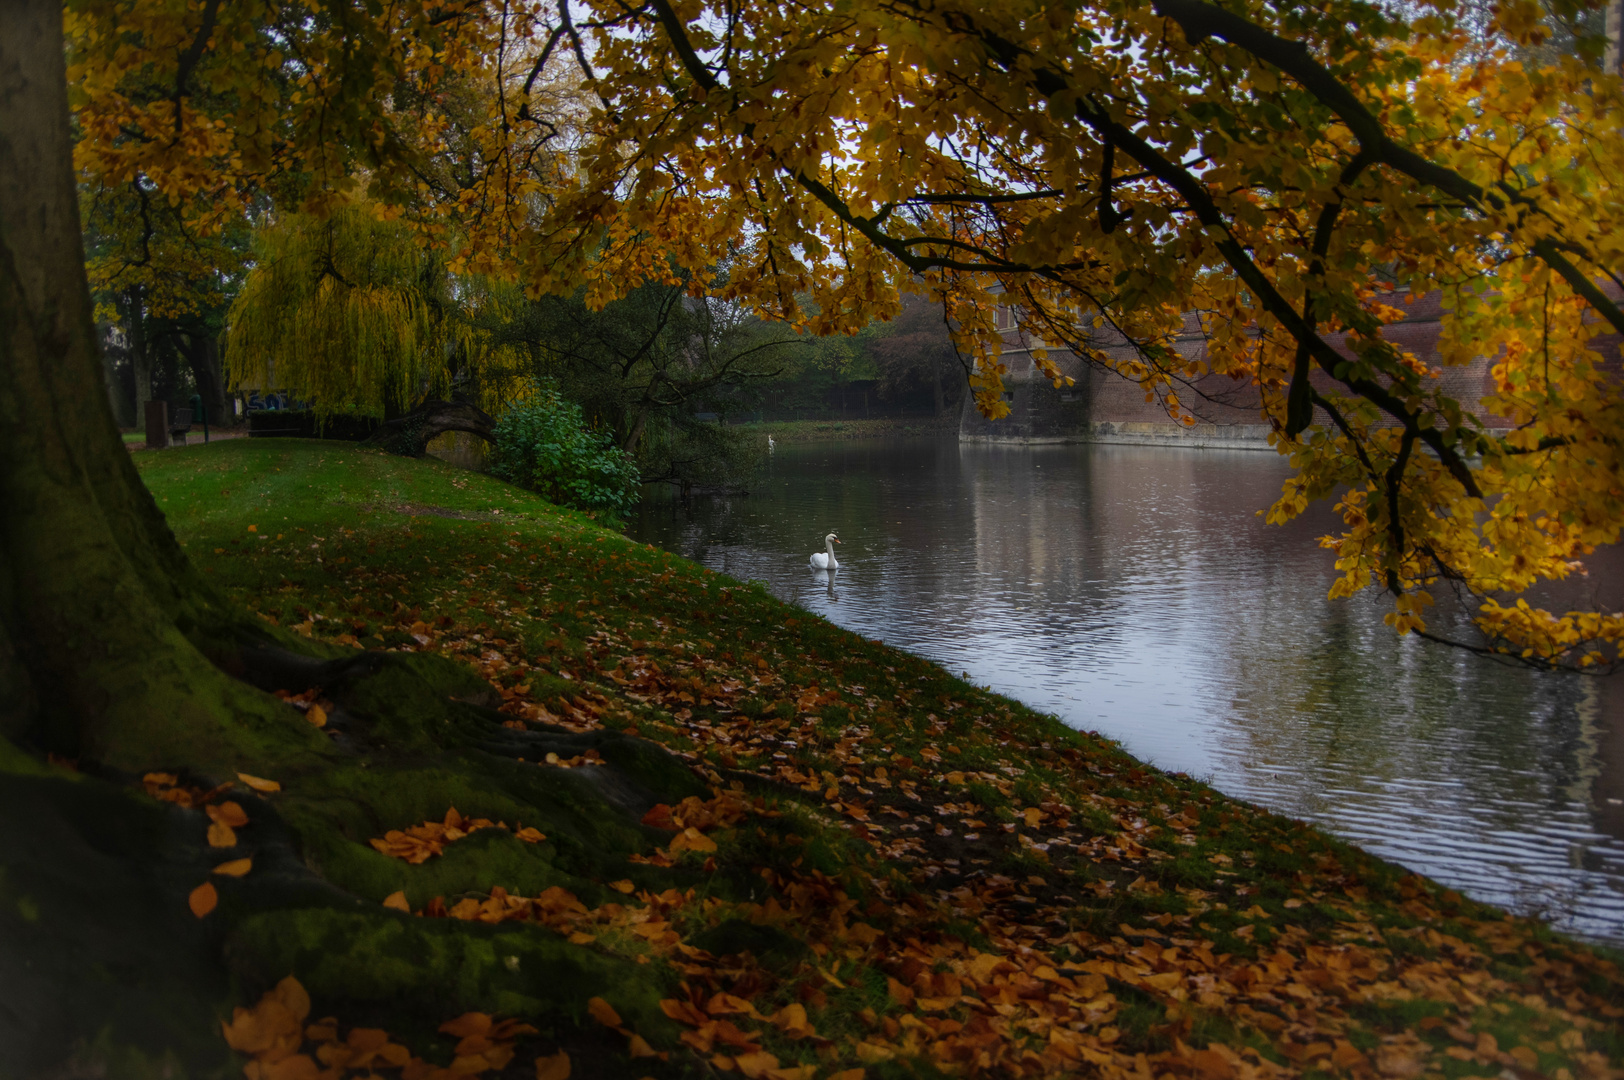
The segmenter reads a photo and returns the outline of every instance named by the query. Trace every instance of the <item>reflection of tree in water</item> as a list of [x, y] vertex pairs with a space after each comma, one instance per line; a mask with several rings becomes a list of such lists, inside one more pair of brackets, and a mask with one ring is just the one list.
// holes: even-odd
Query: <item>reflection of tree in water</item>
[[[1512, 668], [1410, 639], [1395, 639], [1380, 622], [1381, 603], [1356, 600], [1303, 609], [1291, 631], [1265, 641], [1258, 621], [1242, 620], [1224, 641], [1231, 692], [1214, 782], [1223, 789], [1314, 820], [1370, 848], [1474, 893], [1585, 929], [1586, 911], [1615, 905], [1608, 896], [1624, 871], [1624, 846], [1590, 814], [1590, 788], [1604, 765], [1597, 754], [1595, 681]], [[1464, 620], [1460, 612], [1438, 612], [1438, 625]]]

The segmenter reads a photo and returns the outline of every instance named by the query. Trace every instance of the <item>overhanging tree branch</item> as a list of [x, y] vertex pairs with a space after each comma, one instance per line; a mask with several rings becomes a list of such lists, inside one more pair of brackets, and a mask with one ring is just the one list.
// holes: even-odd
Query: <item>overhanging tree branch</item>
[[[1431, 161], [1391, 138], [1375, 115], [1301, 43], [1281, 37], [1237, 15], [1200, 0], [1152, 0], [1155, 11], [1177, 23], [1192, 46], [1210, 37], [1218, 37], [1288, 74], [1339, 117], [1360, 142], [1361, 153], [1369, 153], [1378, 162], [1448, 194], [1477, 209], [1503, 209], [1508, 202], [1533, 212], [1542, 212], [1536, 203], [1517, 191], [1496, 194], [1481, 187], [1451, 169]], [[1624, 311], [1562, 253], [1555, 241], [1541, 238], [1528, 249], [1553, 269], [1618, 331], [1624, 334]]]

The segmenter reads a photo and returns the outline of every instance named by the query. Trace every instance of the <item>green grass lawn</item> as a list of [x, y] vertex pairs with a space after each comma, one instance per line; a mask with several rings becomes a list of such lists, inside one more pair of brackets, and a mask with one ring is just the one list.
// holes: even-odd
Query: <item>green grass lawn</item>
[[[717, 797], [755, 806], [688, 852], [653, 850], [620, 881], [590, 881], [590, 867], [570, 871], [595, 930], [568, 939], [595, 956], [640, 962], [677, 1028], [646, 1033], [666, 1058], [623, 1063], [631, 1072], [788, 1077], [1068, 1074], [1086, 1070], [1209, 1080], [1300, 1075], [1417, 1078], [1468, 1076], [1603, 1080], [1619, 1065], [1620, 976], [1611, 956], [1487, 908], [1294, 822], [1233, 801], [1189, 778], [1158, 773], [1106, 742], [954, 678], [931, 663], [835, 628], [822, 619], [485, 476], [334, 443], [242, 440], [138, 456], [137, 465], [188, 552], [209, 579], [269, 621], [333, 650], [358, 647], [444, 654], [480, 674], [512, 728], [631, 731], [681, 754]], [[409, 910], [431, 914], [500, 909], [517, 882], [446, 857], [345, 885], [373, 904], [398, 887]], [[675, 864], [699, 884], [662, 895], [658, 866]], [[643, 933], [659, 911], [660, 938]]]
[[769, 433], [780, 443], [832, 440], [841, 440], [950, 433], [958, 429], [958, 417], [954, 416], [931, 418], [925, 417], [830, 420], [767, 421], [746, 425], [749, 430], [759, 431], [764, 438]]

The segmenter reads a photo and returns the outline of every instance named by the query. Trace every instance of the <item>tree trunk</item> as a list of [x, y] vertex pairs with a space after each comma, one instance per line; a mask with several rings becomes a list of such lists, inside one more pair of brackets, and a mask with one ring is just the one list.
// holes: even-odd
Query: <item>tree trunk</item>
[[646, 425], [647, 411], [639, 411], [631, 430], [620, 447], [627, 453], [633, 455], [637, 454]]
[[122, 380], [118, 377], [117, 363], [121, 355], [127, 359], [128, 351], [127, 344], [122, 344], [124, 336], [115, 332], [111, 326], [98, 324], [96, 328], [97, 337], [101, 349], [103, 373], [110, 407], [118, 426], [136, 426], [133, 415], [127, 425], [124, 421], [124, 411], [128, 404], [122, 395]]
[[210, 734], [199, 725], [256, 706], [189, 641], [214, 639], [238, 620], [190, 565], [122, 446], [106, 394], [86, 281], [69, 130], [60, 3], [55, 0], [13, 0], [0, 6], [0, 503], [7, 511], [0, 515], [0, 734], [65, 754], [88, 756], [115, 767], [142, 767]]
[[[225, 426], [230, 422], [218, 340], [205, 330], [201, 333], [190, 333], [183, 336], [184, 352], [210, 425]], [[194, 418], [194, 423], [201, 427], [201, 420]]]
[[125, 324], [134, 385], [133, 407], [136, 426], [142, 424], [147, 402], [152, 399], [153, 349], [146, 332], [144, 304], [139, 287], [133, 287], [125, 291], [118, 306]]

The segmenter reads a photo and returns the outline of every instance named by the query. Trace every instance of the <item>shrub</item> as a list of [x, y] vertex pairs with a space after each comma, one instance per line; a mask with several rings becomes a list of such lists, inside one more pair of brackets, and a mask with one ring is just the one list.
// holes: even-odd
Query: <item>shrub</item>
[[605, 432], [589, 429], [579, 406], [564, 399], [550, 379], [534, 382], [531, 394], [510, 407], [495, 426], [496, 443], [489, 470], [498, 477], [533, 490], [555, 504], [590, 511], [604, 511], [624, 519], [638, 501], [640, 480], [635, 462]]

